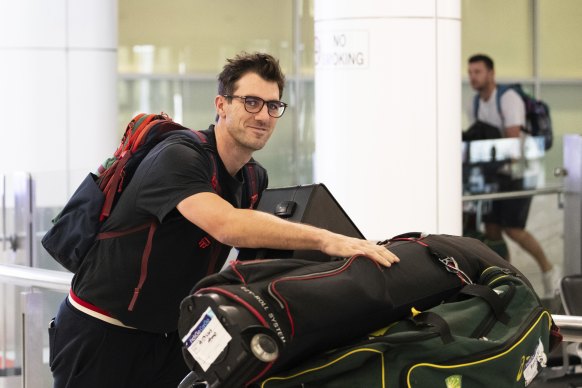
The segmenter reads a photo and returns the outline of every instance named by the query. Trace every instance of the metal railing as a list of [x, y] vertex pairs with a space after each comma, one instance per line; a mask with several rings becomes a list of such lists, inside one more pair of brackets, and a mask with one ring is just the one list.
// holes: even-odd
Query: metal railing
[[471, 201], [491, 200], [508, 199], [516, 198], [531, 197], [537, 195], [562, 194], [564, 191], [564, 185], [558, 186], [549, 186], [547, 187], [529, 190], [524, 190], [504, 192], [487, 193], [466, 195], [462, 196], [462, 202]]
[[35, 268], [20, 265], [0, 264], [0, 282], [17, 285], [25, 287], [39, 288], [57, 291], [68, 291], [69, 289], [73, 274], [67, 272]]
[[46, 380], [45, 372], [46, 368], [43, 361], [44, 350], [43, 345], [43, 334], [47, 334], [47, 323], [43, 317], [44, 307], [43, 293], [39, 289], [54, 291], [65, 292], [69, 290], [73, 274], [64, 272], [11, 264], [0, 264], [0, 284], [14, 285], [24, 287], [26, 291], [21, 292], [19, 300], [22, 314], [18, 322], [22, 336], [22, 354], [20, 358], [21, 366], [16, 374], [20, 377], [20, 386], [24, 388], [35, 388], [45, 386]]
[[462, 200], [463, 204], [468, 203], [475, 203], [474, 210], [476, 218], [475, 219], [475, 224], [480, 225], [481, 224], [484, 211], [485, 201], [490, 200], [503, 200], [519, 198], [532, 197], [539, 195], [547, 195], [558, 194], [557, 205], [560, 210], [564, 207], [563, 195], [565, 191], [564, 185], [556, 185], [554, 186], [549, 186], [536, 189], [502, 192], [475, 194], [463, 195]]
[[564, 315], [553, 314], [552, 316], [555, 323], [560, 329], [560, 333], [563, 337], [563, 341], [574, 342], [582, 342], [582, 316], [578, 316]]

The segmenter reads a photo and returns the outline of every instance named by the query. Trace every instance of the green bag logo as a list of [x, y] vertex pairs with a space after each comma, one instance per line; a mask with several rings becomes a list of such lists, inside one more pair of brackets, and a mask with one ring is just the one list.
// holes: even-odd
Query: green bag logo
[[446, 387], [447, 388], [461, 388], [462, 386], [462, 375], [451, 375], [445, 379]]

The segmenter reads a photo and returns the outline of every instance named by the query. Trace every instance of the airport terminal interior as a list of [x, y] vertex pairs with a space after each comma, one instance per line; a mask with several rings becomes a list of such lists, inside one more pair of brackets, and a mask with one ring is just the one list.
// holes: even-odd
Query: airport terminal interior
[[[516, 243], [507, 239], [511, 263], [525, 274], [549, 311], [557, 315], [578, 315], [565, 309], [560, 281], [563, 276], [582, 274], [582, 125], [582, 23], [582, 3], [578, 0], [459, 0], [460, 16], [459, 52], [452, 65], [460, 76], [449, 86], [458, 92], [452, 102], [459, 117], [451, 118], [458, 129], [458, 208], [454, 225], [459, 225], [458, 234], [481, 238], [484, 232], [482, 218], [489, 210], [493, 199], [533, 198], [526, 228], [539, 242], [556, 271], [551, 295], [544, 291], [543, 276], [535, 261]], [[139, 112], [163, 112], [189, 128], [204, 129], [215, 120], [216, 77], [226, 60], [239, 52], [267, 52], [278, 58], [286, 75], [287, 85], [281, 100], [290, 104], [267, 147], [254, 155], [269, 172], [269, 188], [312, 184], [323, 174], [316, 172], [318, 158], [317, 133], [326, 117], [318, 116], [318, 71], [325, 70], [317, 37], [317, 0], [167, 0], [111, 0], [116, 14], [115, 83], [115, 139], [120, 139], [129, 120]], [[84, 170], [72, 175], [65, 171], [44, 171], [36, 167], [29, 171], [5, 170], [0, 164], [0, 388], [52, 388], [52, 376], [48, 366], [49, 346], [46, 328], [69, 289], [72, 274], [59, 265], [43, 248], [40, 241], [72, 192], [68, 189], [56, 196], [50, 195], [60, 187], [73, 187], [70, 176], [86, 174]], [[524, 185], [522, 192], [497, 193], [483, 181], [483, 167], [514, 151], [504, 143], [493, 140], [461, 142], [461, 132], [472, 124], [473, 91], [467, 75], [467, 58], [476, 53], [488, 53], [495, 61], [496, 80], [500, 83], [520, 83], [526, 92], [546, 102], [552, 111], [553, 143], [549, 149], [533, 141], [525, 158]], [[529, 386], [538, 388], [582, 386], [582, 322], [577, 331], [549, 356], [548, 365]], [[365, 147], [367, 128], [353, 128], [355, 148]], [[403, 166], [376, 166], [378, 179], [388, 179], [393, 170]], [[366, 86], [359, 95], [351, 94], [342, 97], [344, 101], [368, 99]], [[391, 119], [388, 114], [381, 119], [384, 126], [391, 127]], [[363, 117], [378, 112], [350, 112]], [[345, 207], [357, 226], [359, 218]], [[332, 191], [342, 206], [342, 193]], [[86, 106], [87, 116], [93, 114], [92, 107]], [[491, 161], [492, 146], [498, 154]], [[49, 0], [61, 5], [67, 1]], [[393, 190], [411, 190], [408, 186]], [[68, 101], [70, 107], [80, 102]]]

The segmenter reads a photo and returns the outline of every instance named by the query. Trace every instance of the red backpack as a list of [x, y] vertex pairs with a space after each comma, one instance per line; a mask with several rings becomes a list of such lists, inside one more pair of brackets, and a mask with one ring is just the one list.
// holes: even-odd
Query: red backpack
[[[89, 173], [62, 210], [53, 220], [53, 225], [40, 242], [53, 258], [71, 272], [76, 272], [90, 248], [97, 239], [102, 225], [114, 208], [120, 196], [129, 183], [142, 160], [156, 145], [171, 135], [182, 134], [203, 147], [212, 161], [212, 187], [220, 196], [221, 192], [217, 176], [217, 151], [214, 145], [210, 144], [204, 132], [191, 130], [175, 122], [165, 114], [146, 114], [142, 113], [134, 117], [127, 126], [120, 145], [112, 156], [99, 166], [97, 174]], [[242, 171], [249, 182], [250, 207], [254, 208], [258, 198], [258, 178], [254, 163], [247, 163]], [[155, 230], [155, 222], [137, 227], [137, 229], [150, 227], [149, 244]], [[134, 232], [136, 228], [115, 234]], [[113, 235], [109, 231], [108, 236]]]

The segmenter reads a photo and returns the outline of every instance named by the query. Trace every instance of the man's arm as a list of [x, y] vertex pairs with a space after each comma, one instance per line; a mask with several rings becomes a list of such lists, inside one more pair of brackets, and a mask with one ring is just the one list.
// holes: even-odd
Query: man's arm
[[517, 125], [519, 126], [514, 126], [506, 127], [505, 130], [505, 137], [520, 137], [521, 130], [521, 126]]
[[398, 257], [385, 248], [370, 241], [349, 237], [311, 226], [287, 221], [263, 212], [246, 209], [237, 209], [214, 193], [203, 192], [191, 196], [181, 201], [177, 206], [178, 211], [186, 218], [224, 244], [237, 247], [303, 250], [319, 250], [331, 256], [346, 257], [361, 254], [371, 258], [382, 265], [387, 266], [399, 261]]
[[525, 127], [526, 121], [526, 116], [525, 105], [522, 99], [515, 90], [509, 89], [501, 97], [501, 101], [500, 101], [502, 113], [503, 121], [505, 125], [505, 137], [520, 137], [522, 127]]

